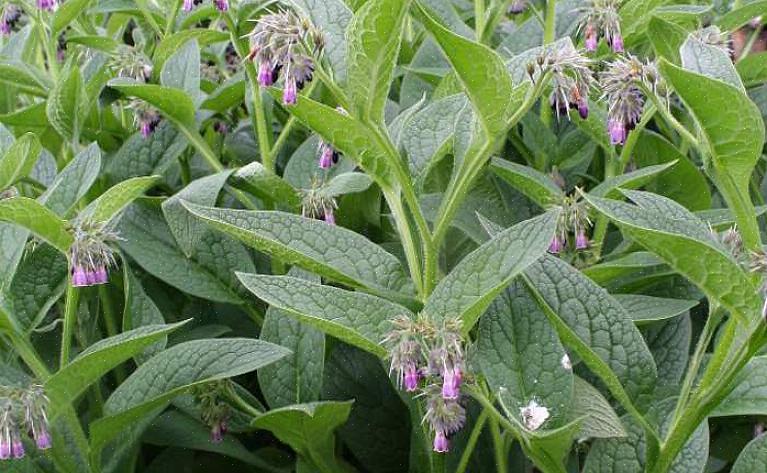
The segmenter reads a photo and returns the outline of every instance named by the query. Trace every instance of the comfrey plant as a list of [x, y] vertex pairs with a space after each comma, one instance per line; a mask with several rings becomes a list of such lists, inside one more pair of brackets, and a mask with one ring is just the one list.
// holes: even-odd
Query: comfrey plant
[[751, 18], [764, 14], [762, 2], [538, 1], [325, 0], [280, 2], [183, 1], [121, 3], [0, 0], [0, 471], [102, 473], [158, 471], [169, 466], [186, 471], [496, 473], [740, 473], [762, 471], [767, 459], [767, 402], [767, 251], [764, 247], [766, 57]]

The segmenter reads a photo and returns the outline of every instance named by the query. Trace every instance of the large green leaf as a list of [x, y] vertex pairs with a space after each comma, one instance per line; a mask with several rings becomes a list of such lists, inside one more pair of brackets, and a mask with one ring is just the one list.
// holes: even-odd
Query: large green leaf
[[391, 321], [398, 316], [414, 316], [407, 308], [374, 296], [358, 292], [349, 291], [288, 276], [273, 276], [239, 273], [238, 277], [245, 287], [267, 303], [335, 337], [379, 356], [384, 357], [387, 351], [380, 345], [392, 327]]
[[[124, 289], [125, 295], [122, 322], [122, 327], [123, 331], [128, 331], [146, 326], [157, 325], [165, 323], [164, 317], [154, 302], [145, 292], [139, 280], [133, 273], [129, 264], [123, 265]], [[137, 361], [142, 362], [161, 351], [166, 347], [168, 337], [164, 337], [152, 345], [144, 349], [143, 352], [135, 357]]]
[[531, 167], [522, 165], [498, 158], [494, 158], [491, 162], [490, 166], [493, 172], [531, 200], [543, 208], [547, 208], [552, 205], [560, 202], [564, 199], [565, 194], [550, 177], [538, 171]]
[[691, 34], [681, 47], [680, 52], [682, 67], [687, 70], [716, 79], [729, 84], [743, 91], [746, 91], [743, 84], [728, 53], [716, 46], [708, 44]]
[[78, 139], [82, 130], [84, 114], [88, 99], [80, 69], [77, 65], [70, 64], [62, 73], [57, 82], [50, 91], [46, 107], [46, 112], [49, 122], [62, 137], [68, 140], [73, 141]]
[[520, 223], [500, 233], [466, 257], [437, 285], [424, 308], [424, 313], [437, 319], [461, 319], [464, 333], [469, 333], [479, 317], [501, 291], [521, 272], [546, 252], [555, 231], [558, 211], [554, 210], [529, 220]]
[[651, 325], [643, 330], [643, 334], [652, 353], [656, 363], [658, 374], [658, 385], [663, 386], [678, 386], [682, 379], [688, 366], [692, 333], [692, 326], [689, 314], [683, 315], [664, 322]]
[[110, 159], [106, 166], [106, 173], [112, 182], [118, 182], [129, 178], [150, 175], [164, 174], [169, 167], [177, 163], [176, 158], [187, 146], [187, 139], [170, 123], [162, 121], [149, 137], [145, 138], [138, 132], [130, 136]]
[[273, 344], [253, 339], [233, 338], [197, 340], [178, 344], [160, 353], [142, 365], [114, 391], [104, 405], [104, 417], [91, 424], [91, 441], [95, 451], [99, 452], [103, 446], [143, 417], [159, 411], [175, 397], [187, 392], [194, 386], [240, 375], [259, 369], [289, 354], [288, 350]]
[[566, 424], [573, 396], [573, 378], [572, 367], [555, 331], [522, 283], [516, 282], [494, 300], [480, 320], [478, 328], [478, 344], [476, 356], [483, 373], [494, 393], [501, 397], [509, 411], [517, 416], [517, 421], [523, 423], [518, 413], [533, 400], [548, 409], [550, 417], [543, 426], [547, 430]]
[[748, 248], [755, 249], [759, 244], [759, 233], [754, 216], [754, 208], [748, 192], [751, 174], [760, 156], [765, 136], [764, 124], [759, 110], [743, 91], [726, 83], [687, 71], [662, 61], [660, 67], [662, 74], [674, 89], [700, 125], [703, 142], [708, 149], [717, 184], [726, 201], [735, 214], [739, 226], [743, 234], [744, 242]]
[[760, 435], [749, 443], [741, 452], [729, 473], [750, 473], [765, 470], [767, 470], [767, 435]]
[[50, 244], [61, 252], [66, 253], [73, 241], [73, 237], [67, 229], [67, 224], [54, 213], [36, 201], [25, 197], [15, 197], [0, 201], [0, 222], [7, 222], [25, 228]]
[[11, 87], [18, 88], [19, 91], [42, 97], [46, 96], [49, 87], [48, 80], [45, 75], [31, 65], [18, 60], [3, 57], [0, 61], [0, 83], [4, 83], [6, 87]]
[[149, 325], [101, 340], [87, 348], [68, 364], [46, 381], [45, 386], [46, 393], [51, 400], [52, 409], [48, 413], [53, 420], [60, 412], [56, 407], [66, 405], [79, 397], [91, 384], [123, 362], [138, 354], [143, 350], [186, 323], [187, 321], [168, 325]]
[[84, 197], [98, 177], [101, 166], [101, 152], [97, 144], [93, 143], [83, 150], [61, 171], [53, 182], [38, 200], [58, 215], [66, 218], [80, 200]]
[[8, 151], [0, 159], [0, 191], [1, 191], [16, 183], [21, 178], [27, 177], [34, 167], [42, 149], [39, 141], [34, 134], [27, 133], [15, 141]]
[[222, 42], [229, 41], [229, 34], [225, 32], [211, 29], [187, 29], [166, 37], [160, 41], [154, 51], [153, 58], [153, 65], [156, 71], [162, 70], [164, 64], [168, 59], [172, 55], [186, 43], [195, 39], [201, 46]]
[[671, 22], [653, 15], [648, 24], [648, 36], [655, 50], [657, 57], [662, 57], [671, 62], [677, 64], [681, 63], [679, 49], [688, 36], [688, 32], [680, 26]]
[[336, 472], [343, 471], [343, 467], [338, 464], [335, 458], [334, 443], [334, 430], [345, 423], [351, 412], [353, 401], [340, 402], [336, 401], [326, 401], [313, 403], [293, 405], [271, 410], [255, 419], [251, 425], [256, 428], [269, 430], [281, 441], [289, 445], [306, 460], [311, 462], [324, 472]]
[[164, 86], [177, 88], [187, 93], [192, 98], [194, 105], [199, 105], [202, 101], [202, 97], [200, 89], [200, 49], [197, 41], [193, 40], [186, 43], [171, 55], [164, 64], [160, 74], [160, 83]]
[[[653, 203], [666, 206], [653, 208], [643, 205], [637, 206], [617, 201], [585, 196], [592, 206], [615, 222], [625, 234], [662, 258], [673, 268], [698, 286], [709, 298], [718, 302], [740, 320], [752, 320], [760, 314], [761, 304], [757, 289], [749, 277], [726, 250], [708, 234], [705, 225], [682, 207], [660, 196], [634, 191], [626, 193], [633, 200], [652, 197]], [[671, 213], [678, 212], [678, 216]]]
[[128, 96], [136, 97], [147, 102], [156, 108], [183, 130], [196, 130], [195, 115], [195, 108], [192, 100], [186, 92], [177, 88], [145, 83], [123, 78], [117, 78], [108, 82], [109, 87], [116, 89]]
[[628, 173], [606, 179], [601, 183], [593, 188], [588, 194], [599, 197], [606, 197], [614, 198], [620, 196], [619, 188], [626, 189], [632, 189], [643, 186], [654, 179], [657, 175], [662, 173], [676, 164], [676, 162], [669, 162], [669, 163], [644, 167]]
[[721, 29], [725, 31], [733, 31], [744, 25], [754, 18], [762, 15], [767, 14], [767, 1], [761, 0], [745, 2], [738, 8], [732, 10], [721, 16], [715, 23]]
[[750, 54], [737, 62], [735, 67], [746, 87], [752, 87], [760, 85], [767, 81], [767, 53], [763, 52], [762, 53]]
[[85, 209], [84, 214], [94, 221], [99, 222], [108, 222], [117, 216], [123, 210], [135, 200], [144, 194], [144, 193], [159, 181], [160, 176], [148, 176], [129, 179], [121, 182], [110, 188], [96, 199]]
[[714, 410], [711, 414], [712, 417], [729, 416], [760, 415], [767, 415], [767, 356], [758, 356], [751, 360], [733, 382], [734, 388], [730, 393]]
[[639, 294], [614, 294], [613, 298], [619, 302], [629, 314], [636, 325], [643, 325], [675, 317], [683, 314], [700, 303], [696, 300], [663, 298], [643, 295]]
[[356, 12], [347, 30], [347, 84], [353, 104], [352, 114], [372, 123], [383, 124], [384, 118], [384, 109], [388, 95], [400, 46], [409, 0], [368, 0], [360, 10]]
[[58, 37], [59, 33], [69, 26], [78, 16], [83, 14], [83, 11], [87, 9], [91, 0], [72, 0], [60, 4], [55, 12], [51, 26], [51, 37]]
[[287, 263], [297, 265], [326, 277], [345, 284], [387, 297], [404, 301], [411, 300], [412, 286], [398, 259], [362, 236], [349, 230], [320, 221], [282, 212], [252, 211], [203, 207], [185, 203], [186, 208], [194, 215], [213, 227], [230, 235], [253, 247]]
[[325, 42], [323, 53], [327, 59], [334, 73], [334, 78], [343, 84], [346, 80], [347, 74], [347, 60], [346, 31], [353, 15], [352, 11], [343, 0], [292, 0], [295, 4], [299, 5], [311, 20], [313, 25], [322, 30]]
[[604, 398], [600, 392], [586, 381], [576, 376], [573, 383], [574, 390], [571, 411], [573, 417], [582, 417], [579, 438], [609, 438], [626, 437], [626, 432], [620, 420], [608, 401]]
[[512, 80], [502, 59], [496, 52], [481, 44], [474, 42], [452, 32], [437, 22], [423, 5], [419, 4], [420, 18], [424, 25], [434, 37], [450, 62], [476, 111], [481, 122], [492, 140], [506, 130], [506, 121], [515, 110], [512, 110]]

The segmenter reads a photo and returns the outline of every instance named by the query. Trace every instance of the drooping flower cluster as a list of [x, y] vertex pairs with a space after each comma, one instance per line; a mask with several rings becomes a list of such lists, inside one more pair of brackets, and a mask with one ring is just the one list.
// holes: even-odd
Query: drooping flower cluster
[[[182, 7], [185, 12], [189, 12], [193, 10], [196, 6], [202, 3], [202, 0], [184, 0]], [[230, 6], [228, 0], [213, 0], [214, 5], [218, 11], [224, 12], [228, 11]]]
[[141, 134], [144, 138], [148, 138], [155, 130], [161, 121], [161, 116], [158, 110], [148, 103], [138, 99], [131, 101], [130, 107], [133, 111], [134, 115], [134, 121]]
[[561, 211], [558, 218], [555, 234], [550, 243], [548, 251], [553, 254], [558, 254], [566, 249], [571, 235], [574, 235], [574, 250], [586, 250], [589, 246], [589, 240], [586, 233], [588, 229], [592, 224], [588, 216], [588, 210], [585, 202], [580, 199], [580, 192], [577, 188], [573, 194], [565, 197], [561, 203]]
[[296, 104], [298, 91], [304, 87], [305, 83], [312, 80], [316, 62], [324, 47], [324, 39], [322, 33], [312, 25], [310, 21], [289, 10], [284, 10], [260, 18], [250, 36], [251, 49], [248, 58], [258, 63], [258, 82], [263, 87], [271, 86], [277, 81], [282, 71], [284, 78], [283, 103], [289, 105]]
[[0, 386], [0, 460], [17, 459], [23, 458], [26, 454], [22, 435], [25, 431], [35, 443], [38, 449], [43, 450], [51, 448], [52, 442], [47, 414], [48, 400], [44, 393], [42, 386], [34, 384], [25, 389]]
[[312, 187], [303, 191], [302, 206], [302, 215], [305, 217], [320, 219], [331, 225], [335, 225], [335, 209], [337, 209], [337, 204], [334, 198], [325, 192], [321, 182], [316, 179], [312, 183]]
[[73, 231], [74, 242], [70, 250], [70, 260], [71, 282], [73, 286], [78, 287], [104, 284], [108, 282], [108, 267], [115, 265], [115, 259], [109, 243], [119, 240], [117, 235], [103, 224], [93, 222], [86, 218], [75, 223]]
[[0, 35], [10, 35], [12, 29], [21, 17], [22, 12], [21, 8], [14, 4], [6, 3], [0, 12]]
[[604, 37], [614, 52], [619, 53], [624, 51], [624, 46], [623, 39], [620, 28], [620, 18], [618, 12], [620, 5], [620, 0], [590, 0], [589, 3], [583, 10], [585, 14], [580, 27], [583, 33], [585, 46], [588, 51], [592, 52], [596, 51], [600, 37]]
[[659, 76], [654, 63], [641, 61], [631, 54], [608, 63], [607, 68], [600, 76], [600, 83], [603, 93], [603, 98], [607, 99], [608, 107], [607, 128], [612, 144], [625, 144], [628, 134], [636, 125], [640, 119], [646, 98], [642, 88], [655, 93], [659, 90]]
[[208, 383], [203, 385], [197, 386], [193, 389], [193, 395], [201, 410], [201, 417], [203, 422], [211, 428], [211, 443], [221, 443], [225, 434], [228, 430], [228, 422], [230, 415], [230, 409], [228, 404], [224, 400], [225, 394], [227, 390], [232, 388], [228, 380], [225, 380]]
[[407, 392], [415, 392], [422, 386], [421, 391], [426, 398], [427, 410], [424, 421], [429, 423], [431, 429], [434, 433], [434, 452], [445, 452], [449, 451], [449, 437], [462, 428], [465, 422], [465, 410], [459, 402], [465, 368], [459, 320], [447, 320], [438, 325], [425, 316], [421, 316], [415, 321], [404, 315], [393, 319], [393, 328], [384, 342], [388, 346], [391, 360], [390, 372], [396, 376], [397, 385], [404, 388]]
[[150, 79], [153, 71], [153, 67], [151, 62], [145, 54], [137, 48], [121, 44], [111, 58], [111, 64], [116, 72], [118, 77], [129, 78], [144, 82]]
[[[540, 69], [539, 78], [546, 72], [550, 72], [552, 76], [551, 84], [552, 90], [549, 101], [552, 107], [556, 112], [558, 118], [562, 115], [568, 115], [568, 109], [576, 109], [582, 119], [587, 119], [589, 112], [589, 93], [595, 82], [590, 66], [591, 60], [582, 55], [579, 51], [571, 46], [566, 46], [544, 53], [538, 57], [536, 63]], [[528, 70], [532, 81], [535, 77], [535, 65]]]

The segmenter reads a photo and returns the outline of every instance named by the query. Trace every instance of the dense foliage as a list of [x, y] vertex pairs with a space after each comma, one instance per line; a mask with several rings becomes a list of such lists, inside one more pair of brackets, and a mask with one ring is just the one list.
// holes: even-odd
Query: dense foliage
[[683, 4], [673, 0], [296, 0], [281, 3], [241, 0], [0, 0], [0, 470], [14, 472], [347, 472], [650, 473], [757, 472], [767, 467], [767, 371], [765, 212], [764, 114], [767, 110], [767, 58], [761, 20], [767, 0]]

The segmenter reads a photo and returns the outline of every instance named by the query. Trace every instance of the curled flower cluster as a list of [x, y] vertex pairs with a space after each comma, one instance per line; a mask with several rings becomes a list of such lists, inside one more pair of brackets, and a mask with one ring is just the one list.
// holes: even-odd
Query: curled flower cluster
[[447, 320], [440, 327], [424, 316], [414, 320], [404, 316], [393, 319], [393, 328], [384, 342], [390, 348], [390, 373], [395, 373], [398, 386], [409, 392], [416, 392], [423, 381], [422, 393], [427, 399], [427, 411], [423, 421], [428, 422], [434, 434], [433, 451], [443, 453], [449, 451], [449, 437], [462, 428], [465, 422], [465, 411], [459, 402], [465, 366], [463, 358], [462, 339], [460, 332], [460, 321]]
[[302, 215], [305, 217], [320, 219], [331, 225], [336, 225], [334, 209], [337, 209], [337, 203], [333, 197], [324, 192], [321, 182], [315, 179], [313, 180], [311, 188], [303, 191], [302, 206]]
[[228, 422], [230, 415], [230, 409], [224, 400], [227, 390], [232, 389], [229, 380], [211, 382], [194, 388], [193, 395], [201, 410], [201, 417], [203, 422], [211, 428], [211, 443], [222, 443], [224, 436], [228, 430]]
[[[595, 82], [590, 66], [592, 61], [570, 46], [547, 52], [538, 57], [537, 61], [541, 74], [551, 71], [552, 77], [552, 92], [550, 98], [550, 104], [556, 112], [558, 117], [563, 114], [568, 116], [568, 109], [572, 108], [577, 110], [581, 118], [586, 119], [589, 113], [589, 92]], [[529, 71], [532, 80], [535, 76], [534, 65]]]
[[553, 254], [558, 254], [566, 249], [570, 235], [575, 235], [574, 246], [575, 250], [584, 250], [588, 248], [590, 243], [586, 234], [587, 230], [592, 224], [588, 216], [588, 211], [585, 203], [580, 198], [580, 192], [577, 188], [573, 195], [565, 197], [561, 204], [562, 211], [560, 212], [557, 223], [557, 228], [550, 244], [548, 251]]
[[636, 125], [640, 119], [644, 107], [645, 99], [643, 88], [656, 93], [659, 88], [659, 76], [654, 63], [641, 61], [633, 55], [629, 55], [608, 63], [607, 68], [600, 76], [600, 82], [603, 94], [608, 104], [608, 116], [607, 127], [612, 144], [625, 144], [628, 134]]
[[78, 287], [104, 284], [108, 282], [108, 268], [116, 264], [113, 252], [108, 243], [118, 240], [118, 235], [101, 224], [85, 219], [76, 223], [73, 232], [74, 242], [70, 250], [70, 257], [72, 285]]
[[152, 63], [146, 55], [138, 49], [127, 45], [121, 45], [114, 54], [111, 59], [111, 65], [116, 70], [118, 77], [131, 78], [140, 81], [148, 81], [151, 77], [153, 70]]
[[[202, 3], [202, 0], [184, 0], [182, 7], [185, 12], [189, 12], [193, 10], [196, 6]], [[229, 10], [229, 0], [214, 0], [214, 5], [218, 11], [225, 12]]]
[[12, 29], [21, 17], [22, 12], [21, 8], [11, 3], [7, 3], [2, 7], [2, 11], [0, 11], [0, 35], [10, 35]]
[[260, 17], [250, 36], [251, 49], [248, 58], [258, 63], [258, 82], [263, 87], [271, 86], [278, 80], [280, 73], [284, 72], [283, 104], [292, 105], [296, 103], [298, 91], [304, 87], [305, 83], [312, 80], [315, 67], [315, 58], [319, 57], [324, 47], [324, 39], [322, 33], [312, 25], [310, 21], [289, 10], [285, 10]]
[[588, 51], [592, 52], [596, 51], [600, 36], [603, 36], [614, 52], [619, 53], [624, 51], [624, 46], [623, 39], [620, 28], [620, 18], [618, 14], [618, 10], [620, 6], [620, 0], [590, 0], [588, 5], [583, 10], [585, 14], [582, 22], [580, 28], [583, 32], [585, 46]]
[[131, 102], [130, 107], [134, 113], [134, 121], [141, 134], [144, 138], [148, 138], [156, 129], [159, 125], [161, 120], [161, 116], [158, 110], [146, 102], [136, 99]]
[[48, 400], [44, 393], [42, 386], [35, 384], [23, 389], [0, 386], [0, 460], [19, 459], [25, 456], [25, 449], [21, 433], [26, 432], [35, 443], [38, 449], [43, 450], [51, 448], [52, 442], [47, 414]]

